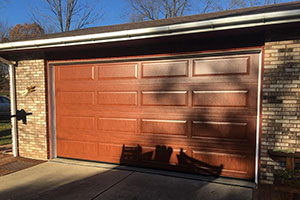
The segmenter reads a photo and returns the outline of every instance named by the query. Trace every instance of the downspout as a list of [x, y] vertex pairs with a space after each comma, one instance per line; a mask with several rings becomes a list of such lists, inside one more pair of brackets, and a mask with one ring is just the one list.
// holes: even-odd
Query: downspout
[[[0, 56], [0, 61], [8, 65], [9, 66], [10, 82], [10, 101], [11, 111], [11, 115], [16, 115], [16, 93], [15, 74], [15, 67], [13, 63], [4, 59], [1, 57]], [[17, 121], [16, 117], [12, 117], [11, 119], [11, 123], [12, 129], [11, 127], [12, 138], [12, 142], [13, 156], [16, 157], [17, 157], [19, 153], [18, 150], [17, 131]]]
[[[14, 64], [9, 64], [10, 78], [10, 89], [11, 107], [11, 115], [16, 115], [16, 92], [15, 75], [15, 68]], [[12, 134], [13, 152], [13, 156], [16, 157], [17, 157], [19, 153], [18, 150], [17, 132], [17, 121], [16, 117], [12, 117], [11, 120], [12, 130]]]

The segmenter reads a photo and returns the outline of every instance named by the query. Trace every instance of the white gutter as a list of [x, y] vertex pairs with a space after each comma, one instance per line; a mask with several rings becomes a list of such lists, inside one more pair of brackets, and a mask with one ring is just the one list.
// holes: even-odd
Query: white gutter
[[[9, 66], [10, 80], [10, 101], [11, 111], [11, 115], [16, 115], [16, 96], [15, 73], [15, 69], [14, 64], [0, 57], [0, 61], [8, 65]], [[13, 156], [16, 157], [18, 156], [18, 152], [17, 135], [17, 121], [16, 117], [12, 117], [11, 119], [11, 123], [12, 129], [11, 128], [12, 138]]]
[[0, 44], [0, 51], [8, 51], [33, 49], [79, 45], [112, 42], [159, 37], [196, 33], [242, 28], [246, 28], [260, 26], [279, 24], [285, 23], [300, 22], [300, 9], [295, 10], [281, 11], [267, 13], [246, 15], [242, 16], [228, 17], [218, 19], [214, 19], [195, 22], [184, 23], [147, 28], [143, 28], [130, 30], [93, 34], [74, 36], [45, 39], [15, 42], [11, 42]]

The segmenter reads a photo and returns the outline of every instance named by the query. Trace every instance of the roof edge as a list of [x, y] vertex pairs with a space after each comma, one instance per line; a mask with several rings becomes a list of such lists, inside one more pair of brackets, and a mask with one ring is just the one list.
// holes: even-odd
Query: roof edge
[[141, 28], [122, 31], [116, 31], [104, 33], [89, 34], [76, 36], [59, 37], [55, 38], [31, 40], [4, 43], [0, 44], [0, 52], [36, 49], [78, 45], [95, 44], [102, 43], [123, 41], [141, 39], [188, 34], [206, 32], [237, 29], [240, 28], [248, 28], [253, 27], [296, 22], [300, 22], [300, 9], [294, 10], [280, 11], [257, 14], [252, 14], [230, 17], [200, 21], [192, 22], [187, 22], [178, 24], [157, 26], [158, 27]]

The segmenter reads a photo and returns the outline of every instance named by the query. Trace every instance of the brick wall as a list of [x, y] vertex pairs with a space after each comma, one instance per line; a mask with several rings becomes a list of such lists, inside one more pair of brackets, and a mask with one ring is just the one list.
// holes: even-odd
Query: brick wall
[[[16, 68], [16, 80], [17, 102], [17, 110], [23, 109], [27, 112], [33, 113], [31, 114], [33, 115], [27, 116], [27, 125], [23, 124], [21, 120], [18, 123], [18, 131], [19, 151], [19, 155], [23, 157], [46, 160], [48, 156], [47, 143], [47, 123], [46, 104], [45, 73], [46, 75], [44, 60], [27, 60], [18, 62], [18, 66]], [[36, 86], [36, 91], [26, 96], [23, 96], [19, 93], [31, 85]]]
[[269, 149], [276, 149], [300, 151], [300, 70], [300, 40], [287, 40], [283, 41], [267, 42], [265, 44], [264, 69], [262, 104], [262, 121], [261, 144], [261, 170], [260, 177], [261, 183], [273, 183], [274, 177], [274, 170], [283, 168], [285, 164], [281, 163], [275, 162], [268, 156], [267, 151]]

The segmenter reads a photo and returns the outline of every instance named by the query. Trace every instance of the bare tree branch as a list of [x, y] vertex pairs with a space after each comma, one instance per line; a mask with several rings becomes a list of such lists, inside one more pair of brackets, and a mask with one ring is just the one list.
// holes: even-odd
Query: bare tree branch
[[[128, 0], [129, 5], [132, 9], [134, 13], [130, 17], [134, 16], [139, 19], [138, 21], [142, 20], [140, 19], [147, 20], [154, 20], [164, 18], [170, 18], [179, 16], [183, 16], [187, 10], [187, 6], [193, 0]], [[131, 18], [131, 21], [136, 21], [135, 19]]]
[[243, 8], [248, 7], [262, 6], [263, 5], [276, 4], [277, 2], [277, 0], [228, 0], [224, 1], [208, 0], [196, 0], [197, 4], [194, 4], [194, 7], [198, 7], [196, 9], [200, 12], [198, 13], [203, 13], [219, 11], [223, 11], [227, 10]]
[[7, 22], [6, 20], [6, 22], [2, 21], [0, 21], [0, 42], [5, 42], [9, 40], [9, 30], [11, 29]]
[[216, 11], [221, 10], [228, 10], [242, 8], [249, 7], [253, 7], [257, 6], [264, 5], [276, 4], [278, 2], [275, 0], [240, 0], [228, 0], [230, 1], [220, 2], [216, 1], [217, 6], [214, 8], [217, 8]]
[[47, 31], [47, 27], [52, 27], [52, 28], [56, 26], [60, 32], [71, 31], [69, 30], [80, 29], [92, 24], [99, 22], [102, 18], [102, 10], [99, 4], [99, 0], [40, 0], [44, 3], [39, 6], [32, 9], [31, 19], [35, 22], [39, 24]]

